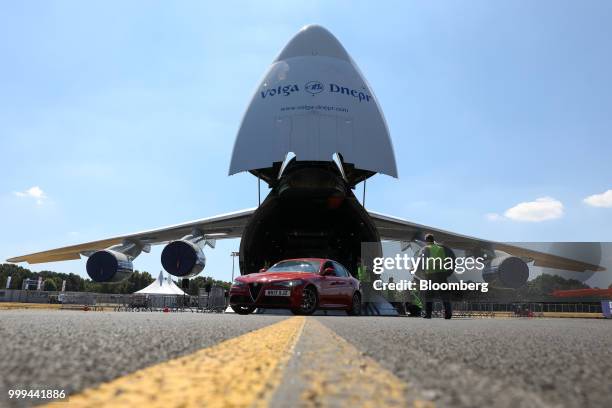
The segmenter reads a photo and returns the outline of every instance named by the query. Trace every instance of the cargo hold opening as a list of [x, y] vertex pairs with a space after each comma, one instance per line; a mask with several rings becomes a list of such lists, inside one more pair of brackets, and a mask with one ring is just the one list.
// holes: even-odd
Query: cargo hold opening
[[281, 180], [274, 184], [271, 192], [254, 214], [243, 232], [240, 249], [240, 268], [242, 274], [258, 272], [261, 268], [268, 267], [283, 259], [306, 257], [329, 258], [337, 261], [347, 267], [355, 275], [362, 242], [379, 242], [379, 235], [369, 216], [355, 197], [349, 186], [338, 171], [328, 164], [313, 165], [313, 163], [294, 165], [286, 170]]

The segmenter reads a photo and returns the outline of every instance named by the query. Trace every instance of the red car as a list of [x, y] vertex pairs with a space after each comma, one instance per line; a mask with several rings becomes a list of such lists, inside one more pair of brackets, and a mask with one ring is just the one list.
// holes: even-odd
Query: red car
[[238, 314], [250, 314], [257, 308], [282, 308], [289, 309], [295, 314], [308, 315], [314, 313], [318, 309], [338, 309], [345, 310], [350, 315], [359, 315], [361, 311], [361, 295], [359, 281], [351, 276], [347, 269], [337, 262], [329, 259], [309, 258], [300, 258], [281, 261], [269, 268], [258, 273], [240, 276], [235, 279], [230, 289], [230, 306]]

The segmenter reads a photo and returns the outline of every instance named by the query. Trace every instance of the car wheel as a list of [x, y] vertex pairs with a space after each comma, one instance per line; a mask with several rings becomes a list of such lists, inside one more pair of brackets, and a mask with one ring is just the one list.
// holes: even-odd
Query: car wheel
[[353, 316], [361, 315], [361, 299], [360, 295], [357, 292], [353, 294], [351, 307], [347, 310], [347, 314]]
[[292, 310], [293, 314], [307, 315], [311, 315], [316, 311], [318, 304], [318, 299], [316, 291], [312, 286], [307, 286], [309, 287], [304, 288], [302, 294], [302, 298], [301, 303], [299, 308]]
[[236, 313], [242, 315], [246, 315], [250, 314], [255, 310], [255, 306], [247, 306], [231, 305], [232, 310]]

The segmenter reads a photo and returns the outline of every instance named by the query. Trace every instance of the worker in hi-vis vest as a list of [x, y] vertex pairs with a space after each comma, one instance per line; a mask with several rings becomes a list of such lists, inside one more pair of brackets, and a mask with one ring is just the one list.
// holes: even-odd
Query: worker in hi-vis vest
[[360, 257], [358, 257], [357, 264], [357, 274], [358, 280], [362, 283], [370, 282], [369, 275], [366, 268], [363, 264]]
[[361, 302], [362, 308], [362, 313], [366, 315], [372, 314], [371, 303], [370, 303], [374, 296], [371, 276], [367, 266], [363, 262], [361, 257], [357, 257], [357, 266], [356, 270], [358, 279], [360, 283], [360, 287], [362, 298]]
[[[446, 251], [444, 247], [435, 243], [434, 236], [428, 233], [425, 237], [426, 245], [423, 249], [423, 260], [425, 261], [424, 274], [424, 278], [434, 283], [446, 283], [448, 272], [444, 268], [444, 263], [446, 256]], [[426, 291], [425, 314], [424, 318], [431, 319], [433, 308], [433, 301], [436, 297], [441, 298], [444, 308], [444, 315], [445, 319], [451, 319], [452, 315], [452, 310], [449, 293], [442, 291]]]

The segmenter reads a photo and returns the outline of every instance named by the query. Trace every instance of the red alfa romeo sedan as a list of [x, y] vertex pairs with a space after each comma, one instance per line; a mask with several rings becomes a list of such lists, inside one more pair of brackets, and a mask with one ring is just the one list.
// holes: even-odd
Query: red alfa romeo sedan
[[336, 309], [345, 310], [350, 315], [359, 315], [361, 311], [361, 295], [359, 281], [351, 276], [345, 267], [334, 260], [314, 258], [301, 258], [281, 261], [269, 268], [258, 273], [240, 276], [235, 279], [230, 289], [230, 306], [238, 314], [250, 314], [257, 308], [275, 308], [290, 309], [294, 314], [307, 315], [314, 313], [318, 309]]

